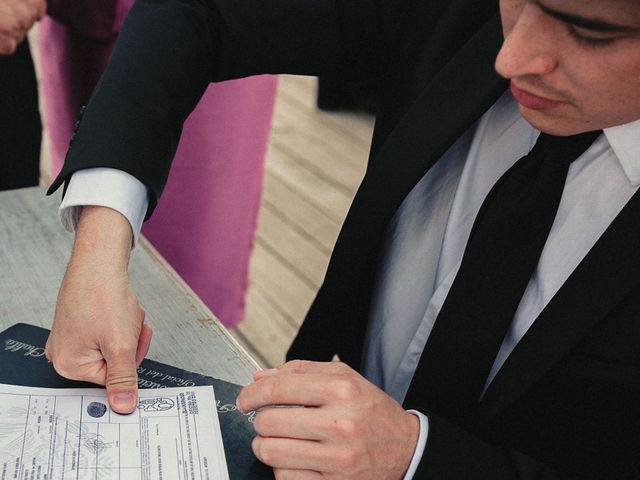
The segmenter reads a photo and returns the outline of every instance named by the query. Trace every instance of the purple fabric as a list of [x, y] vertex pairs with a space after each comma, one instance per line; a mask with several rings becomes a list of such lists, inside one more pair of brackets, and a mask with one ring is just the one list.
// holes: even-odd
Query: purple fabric
[[[276, 77], [263, 76], [210, 86], [185, 125], [168, 183], [154, 215], [143, 227], [143, 233], [226, 326], [235, 326], [244, 316], [249, 260], [254, 241], [263, 180], [263, 165], [277, 83]], [[47, 17], [40, 24], [39, 36], [45, 125], [50, 137], [54, 176], [61, 168], [79, 108], [87, 99], [105, 65], [116, 36], [107, 41], [89, 40], [55, 19]], [[131, 0], [121, 0], [112, 31], [117, 31], [119, 21]]]
[[248, 284], [248, 262], [253, 245], [263, 181], [263, 161], [268, 137], [275, 87], [275, 77], [259, 77], [247, 80], [227, 82], [210, 87], [196, 109], [188, 119], [165, 191], [152, 218], [144, 224], [143, 232], [225, 324], [234, 325], [243, 317], [245, 292]]

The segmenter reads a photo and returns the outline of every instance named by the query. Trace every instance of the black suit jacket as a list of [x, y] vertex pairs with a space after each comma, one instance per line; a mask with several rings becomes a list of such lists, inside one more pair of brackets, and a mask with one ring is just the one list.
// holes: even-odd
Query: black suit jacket
[[[495, 0], [224, 0], [198, 1], [159, 0], [138, 2], [127, 20], [110, 64], [86, 111], [54, 190], [77, 169], [101, 166], [121, 168], [139, 178], [151, 190], [151, 212], [162, 189], [184, 120], [209, 82], [261, 73], [290, 73], [364, 78], [376, 76], [383, 86], [368, 168], [342, 229], [323, 284], [289, 353], [289, 358], [330, 359], [334, 354], [358, 369], [376, 266], [388, 222], [410, 190], [455, 140], [489, 108], [508, 85], [494, 73], [493, 63], [503, 38]], [[526, 334], [497, 375], [470, 421], [443, 417], [422, 403], [406, 405], [429, 413], [430, 437], [416, 478], [443, 479], [640, 478], [640, 284], [640, 229], [637, 222], [640, 197], [634, 197]], [[417, 370], [412, 383], [417, 392], [428, 389]]]

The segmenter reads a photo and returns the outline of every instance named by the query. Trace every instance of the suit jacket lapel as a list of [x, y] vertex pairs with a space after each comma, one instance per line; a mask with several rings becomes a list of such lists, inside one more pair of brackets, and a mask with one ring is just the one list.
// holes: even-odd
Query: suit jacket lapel
[[[403, 186], [399, 191], [402, 199], [424, 174], [445, 152], [466, 129], [490, 108], [507, 87], [507, 82], [495, 72], [494, 62], [503, 40], [499, 15], [495, 14], [460, 50], [427, 85], [412, 106], [388, 136], [370, 167], [371, 178], [377, 170], [385, 171], [380, 177], [386, 179], [386, 183]], [[430, 58], [422, 58], [422, 65], [428, 64]]]
[[640, 190], [631, 199], [536, 320], [509, 357], [487, 390], [480, 404], [480, 424], [489, 420], [523, 394], [529, 388], [543, 377], [546, 372], [575, 346], [583, 336], [636, 286], [640, 280], [640, 223]]
[[[372, 159], [337, 240], [324, 282], [288, 354], [288, 358], [304, 357], [318, 359], [330, 358], [337, 349], [341, 359], [355, 368], [359, 368], [371, 293], [375, 276], [376, 262], [388, 223], [405, 197], [420, 179], [464, 131], [470, 127], [495, 101], [507, 87], [506, 81], [497, 75], [493, 65], [502, 41], [500, 19], [496, 13], [433, 78], [387, 137]], [[430, 59], [424, 58], [423, 65]]]

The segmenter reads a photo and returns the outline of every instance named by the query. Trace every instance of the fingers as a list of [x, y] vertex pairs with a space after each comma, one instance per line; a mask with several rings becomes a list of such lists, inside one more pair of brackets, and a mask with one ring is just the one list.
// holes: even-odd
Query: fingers
[[106, 381], [107, 395], [112, 409], [118, 413], [125, 414], [133, 412], [137, 405], [137, 373], [136, 352], [132, 349], [125, 349], [110, 354], [105, 351], [105, 359], [107, 363]]
[[254, 373], [253, 376], [254, 381], [260, 380], [262, 378], [273, 375], [279, 373], [278, 369], [274, 368], [271, 369], [261, 370]]
[[[286, 439], [278, 438], [268, 438], [257, 436], [252, 443], [252, 450], [259, 460], [275, 469], [320, 472], [324, 474], [338, 474], [339, 477], [353, 475], [353, 478], [374, 478], [374, 475], [361, 475], [357, 477], [356, 473], [364, 471], [362, 458], [366, 458], [363, 452], [356, 451], [345, 446], [312, 441]], [[307, 478], [324, 478], [311, 476]]]
[[0, 36], [0, 55], [12, 55], [16, 50], [23, 37], [22, 36], [19, 40], [15, 37], [4, 36]]
[[93, 347], [85, 346], [78, 348], [74, 345], [69, 345], [63, 340], [61, 343], [58, 336], [55, 331], [51, 331], [45, 346], [45, 355], [49, 362], [53, 364], [54, 370], [60, 375], [68, 379], [93, 383], [100, 385], [104, 385], [106, 380], [106, 363], [99, 349]]
[[265, 464], [279, 469], [306, 470], [317, 471], [326, 470], [326, 465], [331, 459], [328, 454], [327, 449], [317, 442], [312, 441], [296, 440], [276, 438], [267, 438], [256, 436], [252, 443], [252, 449], [257, 458]]
[[338, 412], [321, 408], [285, 408], [273, 407], [263, 409], [256, 414], [254, 421], [254, 427], [257, 434], [262, 437], [300, 439], [298, 440], [329, 441], [337, 441], [350, 442], [356, 435], [365, 434], [366, 430], [352, 412], [343, 408]]
[[332, 399], [349, 399], [355, 394], [359, 384], [360, 375], [343, 363], [337, 362], [324, 362], [292, 361], [276, 369], [264, 370], [253, 375], [256, 381], [243, 389], [237, 399], [237, 406], [242, 411], [255, 410], [266, 406], [279, 405], [291, 405], [320, 406]]
[[147, 355], [151, 342], [153, 332], [151, 327], [147, 324], [143, 324], [140, 335], [136, 352], [136, 365], [139, 366]]
[[37, 20], [41, 20], [46, 14], [47, 10], [47, 4], [46, 0], [35, 0], [35, 9], [34, 7], [36, 21]]
[[99, 385], [104, 385], [106, 381], [107, 366], [105, 361], [103, 359], [87, 361], [86, 363], [73, 363], [66, 361], [52, 361], [54, 369], [59, 375], [72, 380], [93, 383]]
[[321, 373], [339, 375], [345, 375], [356, 374], [356, 372], [347, 365], [341, 362], [315, 362], [303, 360], [295, 360], [286, 363], [276, 368], [268, 369], [255, 372], [253, 376], [256, 381], [262, 378], [280, 373], [298, 374], [315, 373]]
[[9, 55], [14, 54], [19, 44], [24, 40], [27, 32], [36, 21], [42, 18], [46, 11], [46, 0], [5, 0], [0, 3], [0, 55]]
[[322, 434], [323, 428], [322, 420], [317, 414], [317, 409], [296, 407], [298, 408], [266, 408], [258, 412], [254, 420], [254, 427], [257, 434], [263, 437], [273, 437], [314, 440], [318, 441], [327, 438]]
[[295, 373], [299, 374], [312, 373], [319, 373], [337, 375], [358, 375], [355, 371], [346, 364], [342, 362], [333, 361], [329, 362], [318, 362], [303, 360], [293, 360], [282, 365], [276, 369], [278, 372], [285, 373]]
[[244, 412], [275, 405], [286, 405], [321, 406], [334, 399], [347, 399], [352, 397], [358, 387], [355, 379], [344, 375], [310, 374], [305, 375], [285, 374], [278, 374], [265, 377], [243, 388], [237, 399], [237, 406], [240, 411]]
[[322, 480], [324, 477], [318, 472], [311, 471], [307, 470], [296, 470], [275, 468], [274, 473], [276, 480]]
[[145, 313], [144, 309], [140, 306], [141, 329], [136, 352], [136, 365], [139, 366], [142, 362], [147, 354], [149, 349], [152, 337], [152, 328], [148, 324], [144, 323], [145, 317]]

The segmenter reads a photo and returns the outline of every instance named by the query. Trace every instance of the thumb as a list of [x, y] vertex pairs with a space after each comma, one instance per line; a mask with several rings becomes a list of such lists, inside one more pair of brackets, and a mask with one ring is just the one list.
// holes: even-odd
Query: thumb
[[137, 375], [136, 354], [135, 350], [131, 350], [109, 356], [109, 358], [105, 355], [107, 363], [106, 386], [108, 399], [112, 409], [118, 413], [123, 414], [132, 413], [137, 406]]

